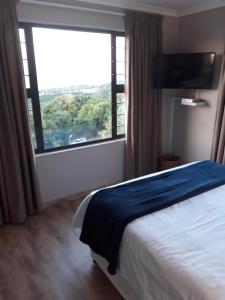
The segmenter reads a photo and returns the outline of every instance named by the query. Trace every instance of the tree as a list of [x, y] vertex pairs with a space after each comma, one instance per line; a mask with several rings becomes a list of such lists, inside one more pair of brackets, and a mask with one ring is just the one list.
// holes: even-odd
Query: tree
[[86, 123], [93, 127], [97, 128], [98, 132], [100, 132], [108, 127], [108, 123], [110, 123], [111, 115], [111, 101], [106, 99], [91, 98], [87, 103], [83, 105], [78, 113], [77, 120], [77, 122], [78, 126]]
[[[59, 96], [42, 106], [42, 123], [44, 134], [45, 147], [49, 148], [63, 146], [69, 144], [72, 136], [72, 140], [83, 137], [88, 140], [109, 137], [111, 134], [111, 102], [109, 97], [104, 98], [97, 94], [87, 94], [77, 93], [75, 94], [67, 94]], [[104, 95], [107, 93], [104, 89]]]

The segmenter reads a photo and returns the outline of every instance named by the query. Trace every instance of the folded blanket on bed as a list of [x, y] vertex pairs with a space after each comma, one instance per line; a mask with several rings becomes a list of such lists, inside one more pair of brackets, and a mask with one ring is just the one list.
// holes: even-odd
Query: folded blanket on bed
[[111, 274], [115, 274], [117, 268], [120, 244], [125, 227], [130, 222], [145, 215], [149, 214], [168, 207], [194, 196], [219, 186], [225, 184], [225, 166], [209, 161], [204, 161], [179, 169], [166, 172], [152, 177], [141, 179], [137, 181], [127, 183], [114, 187], [101, 190], [94, 194], [88, 206], [83, 224], [80, 240], [90, 246], [93, 251], [102, 256], [109, 262], [108, 271]]

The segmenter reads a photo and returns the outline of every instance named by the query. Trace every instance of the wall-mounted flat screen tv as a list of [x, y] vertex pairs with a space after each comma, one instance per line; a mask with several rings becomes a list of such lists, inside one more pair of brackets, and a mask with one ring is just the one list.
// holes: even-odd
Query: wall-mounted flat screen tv
[[165, 54], [157, 55], [155, 61], [154, 84], [154, 88], [167, 89], [211, 89], [212, 85], [213, 69], [214, 65], [215, 53], [187, 53], [183, 54]]

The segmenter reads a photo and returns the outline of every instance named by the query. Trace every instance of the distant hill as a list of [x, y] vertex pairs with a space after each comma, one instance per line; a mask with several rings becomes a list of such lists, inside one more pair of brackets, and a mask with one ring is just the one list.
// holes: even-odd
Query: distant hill
[[101, 97], [106, 97], [110, 95], [111, 89], [111, 83], [105, 83], [107, 84], [99, 85], [78, 85], [65, 87], [61, 88], [41, 89], [39, 90], [39, 94], [40, 102], [41, 106], [48, 103], [52, 100], [59, 96], [67, 94], [73, 94], [78, 96], [90, 94], [91, 95], [95, 95]]

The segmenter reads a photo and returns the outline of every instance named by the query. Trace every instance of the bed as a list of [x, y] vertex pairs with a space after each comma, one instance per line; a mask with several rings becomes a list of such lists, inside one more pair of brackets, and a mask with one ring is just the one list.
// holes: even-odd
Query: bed
[[[120, 248], [119, 263], [116, 275], [109, 275], [106, 269], [107, 263], [104, 258], [92, 252], [93, 258], [126, 300], [163, 300], [194, 299], [192, 300], [211, 299], [216, 300], [221, 299], [225, 299], [225, 184], [204, 193], [200, 194], [180, 203], [137, 219], [128, 224], [124, 232]], [[91, 199], [96, 192], [92, 192], [83, 201], [75, 214], [73, 224], [77, 233], [80, 232], [88, 205]], [[189, 164], [174, 169], [185, 168]], [[153, 173], [147, 177], [156, 176]]]

